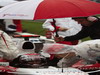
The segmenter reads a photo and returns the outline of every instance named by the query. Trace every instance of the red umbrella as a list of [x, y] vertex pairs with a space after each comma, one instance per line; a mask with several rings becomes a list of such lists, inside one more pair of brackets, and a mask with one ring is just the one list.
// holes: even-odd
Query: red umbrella
[[84, 0], [26, 0], [28, 1], [24, 1], [12, 4], [4, 7], [0, 9], [0, 18], [3, 19], [24, 19], [31, 20], [42, 19], [55, 18], [70, 17], [77, 17], [88, 16], [93, 15], [100, 14], [100, 4], [92, 1]]

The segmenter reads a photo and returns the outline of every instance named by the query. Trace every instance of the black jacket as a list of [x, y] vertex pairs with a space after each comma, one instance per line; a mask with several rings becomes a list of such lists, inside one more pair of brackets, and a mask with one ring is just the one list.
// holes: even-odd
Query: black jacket
[[83, 26], [81, 31], [75, 35], [67, 37], [64, 38], [65, 41], [72, 41], [82, 39], [86, 37], [90, 37], [92, 39], [100, 39], [100, 20], [94, 22], [93, 23], [90, 27], [89, 25], [89, 27]]

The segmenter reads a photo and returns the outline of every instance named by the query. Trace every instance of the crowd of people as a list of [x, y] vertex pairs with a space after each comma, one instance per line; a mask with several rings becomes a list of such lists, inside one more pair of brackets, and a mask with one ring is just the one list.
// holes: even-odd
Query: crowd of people
[[[1, 29], [0, 32], [0, 37], [1, 41], [0, 46], [0, 55], [1, 53], [4, 57], [4, 59], [11, 61], [10, 65], [12, 66], [19, 67], [24, 67], [20, 65], [22, 64], [27, 67], [35, 67], [36, 69], [37, 65], [39, 68], [40, 64], [41, 64], [45, 66], [56, 66], [61, 67], [63, 62], [64, 67], [70, 67], [75, 63], [80, 60], [83, 59], [89, 62], [90, 63], [96, 63], [97, 61], [97, 57], [99, 57], [100, 53], [99, 54], [100, 46], [100, 41], [99, 39], [100, 35], [99, 30], [100, 32], [100, 25], [99, 27], [100, 21], [98, 17], [90, 16], [91, 17], [86, 17], [68, 18], [54, 19], [55, 21], [56, 29], [55, 27], [52, 19], [48, 19], [43, 25], [43, 28], [45, 28], [51, 31], [52, 31], [54, 38], [54, 39], [56, 42], [57, 43], [44, 44], [41, 49], [43, 51], [41, 52], [48, 53], [50, 55], [52, 55], [48, 58], [48, 57], [43, 58], [45, 57], [40, 53], [40, 55], [35, 57], [34, 55], [32, 56], [26, 54], [20, 53], [20, 51], [17, 47], [12, 40], [12, 38]], [[73, 41], [79, 40], [88, 36], [89, 36], [90, 36], [91, 39], [95, 39], [93, 40], [87, 41], [80, 44], [76, 43], [77, 44], [72, 44]], [[62, 42], [60, 41], [71, 42], [71, 44]], [[31, 63], [32, 66], [28, 65]], [[55, 34], [55, 33], [57, 29], [57, 33]], [[38, 55], [37, 52], [36, 55]], [[55, 35], [57, 35], [58, 33], [58, 36]], [[52, 56], [53, 56], [54, 57], [50, 57]], [[51, 30], [50, 29], [51, 26]], [[24, 63], [25, 61], [25, 65]]]
[[[57, 22], [56, 18], [55, 21], [56, 29], [53, 22], [53, 19], [51, 19], [45, 20], [47, 21], [43, 24], [43, 28], [50, 29], [48, 30], [53, 31], [53, 35], [55, 31], [56, 32], [59, 34], [59, 36], [56, 36], [56, 33], [54, 36], [54, 41], [55, 39], [56, 43], [60, 43], [65, 44], [64, 42], [70, 42], [83, 39], [83, 38], [90, 37], [92, 41], [93, 39], [94, 41], [98, 39], [100, 38], [100, 33], [99, 35], [100, 29], [100, 19], [96, 16], [90, 16], [88, 17], [73, 17], [72, 19], [70, 18], [66, 18], [66, 20], [64, 20], [65, 18], [63, 19], [62, 17], [59, 21], [59, 18]], [[82, 51], [84, 54], [83, 49], [85, 52], [85, 50], [89, 50], [89, 48], [85, 48], [89, 46], [88, 45], [90, 46], [92, 44], [91, 48], [91, 51], [93, 47], [95, 47], [96, 43], [95, 46], [93, 41], [93, 44], [92, 42], [88, 43], [86, 42], [84, 47], [84, 43], [81, 47], [81, 44], [73, 44], [65, 43], [68, 45], [74, 45], [79, 46], [77, 49], [73, 49], [75, 50], [80, 49], [76, 52], [81, 52], [78, 54], [81, 54], [80, 56], [88, 54], [88, 51], [84, 53], [87, 53], [83, 55], [82, 53], [81, 55]], [[74, 54], [69, 52], [69, 56], [73, 56]], [[64, 61], [62, 62], [67, 62], [65, 61], [69, 62], [65, 59], [61, 59]], [[76, 27], [79, 28], [75, 33]], [[60, 55], [61, 57], [66, 54], [67, 57], [67, 54], [66, 53], [62, 55]], [[67, 34], [69, 33], [67, 32], [73, 32], [71, 33]], [[72, 27], [74, 30], [71, 30]], [[57, 56], [59, 57], [59, 55], [56, 55]], [[90, 56], [88, 59], [89, 61]], [[62, 63], [61, 61], [60, 66]], [[62, 36], [61, 36], [62, 34], [64, 35]], [[54, 52], [50, 53], [53, 54], [53, 53]], [[95, 58], [96, 58], [96, 57], [94, 54]], [[67, 66], [69, 64], [68, 62]], [[62, 33], [66, 33], [64, 34]], [[98, 50], [97, 48], [96, 50]], [[53, 55], [55, 56], [55, 54]], [[99, 41], [98, 42], [99, 44]], [[99, 51], [98, 52], [99, 54]], [[98, 57], [99, 59], [99, 56]]]

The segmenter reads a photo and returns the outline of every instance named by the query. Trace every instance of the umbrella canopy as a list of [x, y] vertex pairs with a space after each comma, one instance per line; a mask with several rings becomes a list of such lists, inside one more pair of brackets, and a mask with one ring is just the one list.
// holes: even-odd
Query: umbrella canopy
[[55, 18], [70, 17], [90, 16], [91, 15], [100, 14], [100, 4], [92, 1], [84, 0], [26, 0], [28, 1], [24, 1], [16, 3], [9, 5], [6, 6], [0, 9], [0, 19], [22, 19], [31, 20], [42, 19]]

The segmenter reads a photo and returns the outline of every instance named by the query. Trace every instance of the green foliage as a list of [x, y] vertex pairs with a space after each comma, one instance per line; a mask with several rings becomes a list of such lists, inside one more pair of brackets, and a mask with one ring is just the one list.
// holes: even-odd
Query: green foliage
[[31, 21], [23, 20], [22, 22], [22, 26], [23, 30], [25, 30], [30, 33], [41, 35], [44, 35], [45, 33], [45, 31], [42, 27], [43, 21]]
[[91, 39], [90, 37], [85, 37], [87, 38], [83, 38], [82, 41], [92, 40]]

